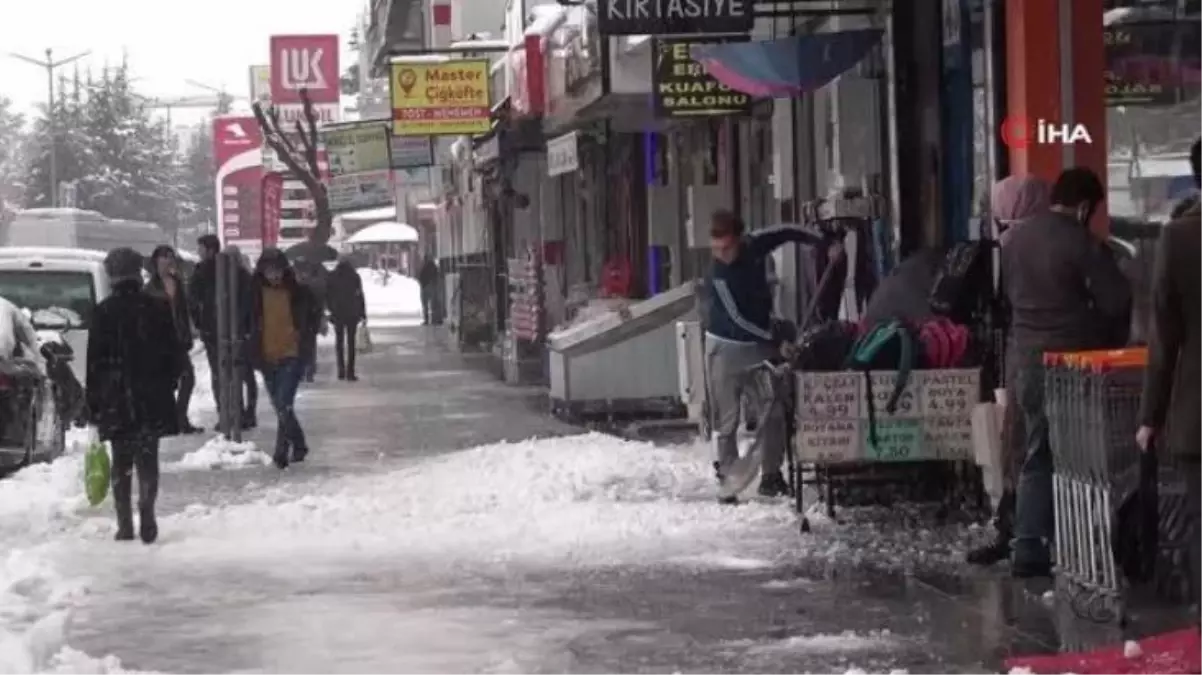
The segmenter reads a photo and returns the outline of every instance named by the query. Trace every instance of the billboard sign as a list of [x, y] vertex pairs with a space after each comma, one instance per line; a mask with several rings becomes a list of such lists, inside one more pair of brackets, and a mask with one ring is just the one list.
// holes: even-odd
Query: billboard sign
[[703, 37], [673, 38], [655, 38], [653, 44], [654, 61], [652, 70], [653, 86], [653, 105], [656, 116], [662, 118], [679, 118], [750, 114], [753, 99], [747, 94], [731, 89], [708, 74], [700, 64], [691, 55], [692, 45], [740, 41], [747, 41], [746, 36], [709, 38]]
[[270, 66], [264, 65], [257, 65], [249, 67], [249, 87], [250, 99], [252, 103], [257, 102], [261, 103], [265, 105], [271, 102], [271, 71]]
[[390, 79], [393, 119], [393, 134], [399, 136], [471, 135], [486, 133], [491, 129], [491, 110], [489, 64], [487, 59], [452, 60], [440, 63], [395, 63], [391, 65]]
[[285, 36], [272, 36], [270, 40], [270, 72], [271, 98], [274, 103], [282, 105], [297, 105], [301, 103], [300, 91], [305, 88], [314, 104], [338, 104], [340, 100], [339, 40], [337, 35], [289, 35]]
[[236, 156], [248, 151], [256, 151], [263, 145], [263, 139], [261, 131], [255, 118], [251, 116], [214, 117], [212, 133], [214, 162], [218, 169]]
[[391, 143], [392, 164], [393, 168], [400, 169], [429, 166], [433, 165], [433, 139], [426, 136], [392, 136]]
[[754, 0], [681, 0], [662, 2], [649, 2], [645, 0], [598, 0], [597, 21], [601, 35], [657, 35], [715, 33], [740, 33], [750, 31], [754, 22], [753, 8]]
[[393, 204], [392, 171], [390, 153], [391, 138], [387, 121], [368, 121], [329, 126], [323, 129], [322, 133], [329, 169], [328, 193], [331, 209], [335, 212], [372, 208]]

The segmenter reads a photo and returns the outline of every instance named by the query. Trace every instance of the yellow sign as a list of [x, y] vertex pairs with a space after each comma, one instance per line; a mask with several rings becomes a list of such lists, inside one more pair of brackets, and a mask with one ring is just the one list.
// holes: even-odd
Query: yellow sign
[[393, 134], [397, 136], [432, 135], [467, 135], [487, 133], [491, 126], [491, 105], [489, 91], [489, 61], [481, 59], [452, 61], [440, 63], [395, 63], [391, 65], [391, 91], [393, 115]]

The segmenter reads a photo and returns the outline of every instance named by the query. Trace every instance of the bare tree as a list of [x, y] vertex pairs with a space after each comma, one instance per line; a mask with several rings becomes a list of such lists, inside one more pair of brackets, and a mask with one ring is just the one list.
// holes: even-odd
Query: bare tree
[[303, 108], [303, 121], [296, 121], [294, 133], [290, 135], [281, 124], [278, 110], [274, 104], [264, 109], [260, 102], [255, 101], [251, 107], [268, 145], [295, 176], [304, 183], [313, 200], [316, 225], [311, 232], [309, 240], [314, 245], [326, 245], [332, 235], [332, 214], [327, 192], [318, 167], [318, 138], [317, 117], [307, 90], [302, 88], [300, 92]]

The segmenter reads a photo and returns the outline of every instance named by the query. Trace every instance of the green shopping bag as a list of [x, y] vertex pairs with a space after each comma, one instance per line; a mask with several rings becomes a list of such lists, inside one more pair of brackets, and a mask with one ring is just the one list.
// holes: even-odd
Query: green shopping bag
[[84, 475], [85, 491], [89, 502], [93, 507], [101, 504], [107, 496], [109, 487], [111, 468], [110, 458], [105, 444], [93, 432], [91, 436], [84, 460]]

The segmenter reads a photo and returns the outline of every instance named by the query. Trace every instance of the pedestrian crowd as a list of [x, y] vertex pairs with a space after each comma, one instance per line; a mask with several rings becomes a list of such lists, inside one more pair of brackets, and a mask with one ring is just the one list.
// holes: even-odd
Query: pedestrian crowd
[[[196, 378], [191, 355], [198, 336], [210, 366], [213, 391], [218, 392], [219, 367], [217, 273], [220, 241], [210, 234], [197, 241], [201, 259], [189, 279], [185, 279], [176, 250], [166, 245], [155, 249], [148, 260], [129, 247], [109, 251], [103, 263], [113, 292], [96, 306], [87, 346], [86, 398], [89, 421], [112, 450], [111, 485], [117, 519], [117, 540], [135, 539], [133, 480], [137, 475], [137, 532], [146, 544], [157, 540], [155, 510], [159, 481], [159, 443], [163, 437], [201, 432], [188, 415]], [[295, 264], [277, 248], [264, 250], [253, 267], [232, 245], [225, 250], [238, 265], [233, 303], [236, 377], [242, 382], [244, 407], [233, 416], [245, 430], [257, 427], [258, 372], [277, 421], [273, 461], [280, 470], [305, 459], [311, 449], [294, 405], [301, 383], [313, 381], [317, 373], [316, 346], [318, 335], [327, 332], [327, 312], [335, 332], [338, 380], [355, 382], [356, 336], [367, 317], [362, 282], [351, 260], [343, 258], [328, 274], [323, 264]]]

